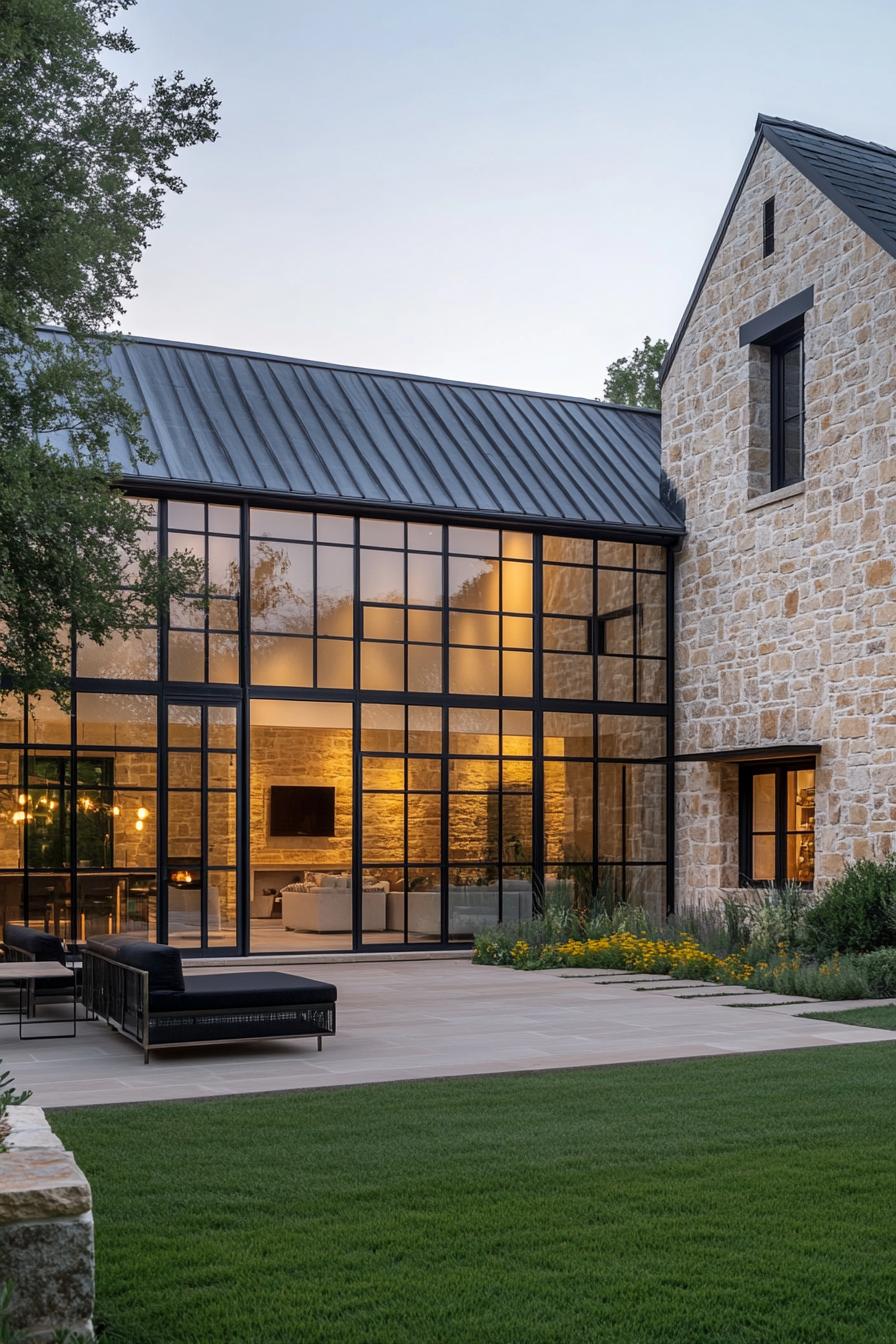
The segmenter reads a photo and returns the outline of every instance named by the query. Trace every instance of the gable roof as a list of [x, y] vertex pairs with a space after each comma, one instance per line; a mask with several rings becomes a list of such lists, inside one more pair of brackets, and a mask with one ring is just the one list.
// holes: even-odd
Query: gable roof
[[889, 254], [896, 257], [896, 150], [871, 142], [866, 142], [802, 123], [760, 114], [757, 119], [754, 138], [685, 310], [660, 371], [660, 382], [664, 380], [677, 351], [725, 234], [744, 185], [762, 142], [766, 140], [797, 168], [801, 173]]
[[158, 460], [150, 466], [134, 462], [124, 438], [113, 439], [111, 452], [129, 480], [183, 483], [302, 498], [312, 503], [451, 512], [493, 519], [550, 522], [680, 535], [685, 531], [672, 506], [661, 497], [659, 413], [576, 398], [358, 368], [171, 341], [129, 337], [113, 347], [110, 364], [131, 403], [145, 411], [144, 433]]

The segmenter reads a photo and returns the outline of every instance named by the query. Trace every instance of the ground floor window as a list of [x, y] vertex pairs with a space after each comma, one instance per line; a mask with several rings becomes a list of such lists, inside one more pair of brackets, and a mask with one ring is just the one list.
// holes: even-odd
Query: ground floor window
[[789, 882], [810, 886], [814, 881], [815, 819], [815, 770], [812, 762], [789, 762], [742, 766], [740, 781], [741, 813], [741, 868], [743, 880], [749, 884], [780, 885]]
[[130, 693], [75, 690], [71, 715], [47, 699], [32, 699], [24, 714], [8, 701], [0, 718], [0, 922], [24, 922], [76, 943], [108, 934], [158, 939], [195, 952], [256, 953], [342, 951], [397, 945], [468, 943], [489, 925], [526, 920], [551, 905], [637, 904], [661, 919], [669, 901], [667, 838], [667, 721], [664, 709], [645, 706], [638, 712], [537, 701], [357, 694], [235, 693], [216, 688], [207, 692]]

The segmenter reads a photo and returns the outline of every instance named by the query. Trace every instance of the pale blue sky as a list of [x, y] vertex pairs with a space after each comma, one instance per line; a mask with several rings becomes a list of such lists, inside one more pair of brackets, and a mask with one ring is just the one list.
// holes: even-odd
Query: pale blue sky
[[142, 51], [123, 66], [137, 80], [181, 66], [191, 78], [211, 74], [222, 98], [220, 139], [183, 156], [187, 194], [169, 202], [167, 219], [139, 270], [140, 292], [124, 323], [134, 333], [252, 348], [297, 356], [593, 396], [601, 391], [605, 366], [646, 334], [671, 336], [749, 145], [759, 110], [896, 146], [893, 53], [896, 48], [896, 4], [891, 0], [814, 0], [613, 4], [572, 0], [322, 0], [142, 0], [127, 22]]

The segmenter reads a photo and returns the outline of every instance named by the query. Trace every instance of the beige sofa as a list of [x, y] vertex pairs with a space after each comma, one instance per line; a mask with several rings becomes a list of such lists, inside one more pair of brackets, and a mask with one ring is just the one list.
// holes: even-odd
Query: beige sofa
[[[478, 931], [498, 924], [499, 900], [497, 883], [486, 886], [449, 886], [449, 938], [472, 938]], [[408, 893], [408, 934], [439, 936], [441, 931], [441, 895], [436, 890], [413, 890]], [[509, 879], [504, 882], [502, 912], [504, 922], [515, 923], [530, 918], [532, 913], [532, 884], [524, 879]], [[402, 909], [403, 893], [393, 893], [390, 903], [394, 909]], [[402, 898], [396, 903], [395, 896]]]
[[[281, 889], [282, 922], [285, 930], [317, 933], [350, 932], [352, 928], [352, 886], [350, 876], [321, 874], [314, 880], [290, 884]], [[362, 893], [362, 929], [366, 932], [384, 931], [386, 927], [386, 898], [389, 884], [381, 883], [373, 887], [365, 887]]]

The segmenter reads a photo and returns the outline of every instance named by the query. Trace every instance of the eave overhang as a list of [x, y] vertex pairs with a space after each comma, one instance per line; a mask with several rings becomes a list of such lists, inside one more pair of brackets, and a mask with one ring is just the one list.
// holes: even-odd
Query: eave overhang
[[703, 752], [677, 754], [674, 759], [680, 763], [698, 762], [713, 763], [748, 763], [752, 762], [801, 760], [811, 758], [816, 758], [823, 752], [820, 744], [798, 744], [788, 743], [751, 746]]

